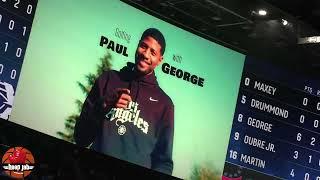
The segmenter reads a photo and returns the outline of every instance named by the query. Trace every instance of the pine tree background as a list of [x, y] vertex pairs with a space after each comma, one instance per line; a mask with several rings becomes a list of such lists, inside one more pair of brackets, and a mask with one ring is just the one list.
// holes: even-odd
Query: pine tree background
[[[87, 96], [91, 89], [97, 77], [99, 77], [104, 71], [111, 70], [112, 68], [112, 62], [111, 64], [112, 58], [110, 52], [106, 51], [106, 53], [103, 57], [98, 60], [100, 60], [95, 73], [90, 73], [86, 75], [85, 76], [86, 82], [82, 83], [78, 81], [76, 82], [83, 93], [84, 93], [85, 97]], [[58, 131], [57, 134], [60, 138], [66, 141], [73, 143], [75, 143], [73, 135], [74, 131], [75, 124], [78, 119], [81, 112], [82, 107], [83, 103], [81, 100], [77, 99], [76, 101], [75, 99], [75, 104], [77, 107], [77, 112], [70, 115], [65, 119], [65, 129], [62, 133], [62, 131]]]
[[221, 175], [214, 167], [214, 166], [209, 163], [205, 163], [207, 164], [198, 165], [194, 165], [189, 180], [221, 180]]

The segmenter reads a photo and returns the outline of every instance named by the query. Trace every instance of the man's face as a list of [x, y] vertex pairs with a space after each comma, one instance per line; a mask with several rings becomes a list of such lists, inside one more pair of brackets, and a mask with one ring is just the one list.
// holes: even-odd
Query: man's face
[[152, 72], [156, 67], [158, 65], [162, 62], [163, 58], [162, 54], [161, 53], [161, 45], [153, 38], [149, 36], [147, 36], [147, 37], [141, 40], [137, 49], [136, 53], [136, 57], [135, 61], [137, 70], [141, 73], [145, 75], [152, 73]]

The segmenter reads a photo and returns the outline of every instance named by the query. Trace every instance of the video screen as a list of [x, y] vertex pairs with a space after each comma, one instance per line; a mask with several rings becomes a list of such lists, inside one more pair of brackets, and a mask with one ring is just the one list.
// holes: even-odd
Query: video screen
[[[6, 116], [8, 120], [49, 135], [104, 154], [183, 179], [194, 179], [202, 173], [210, 173], [210, 177], [221, 178], [224, 167], [245, 58], [245, 55], [216, 44], [161, 20], [118, 0], [98, 1], [47, 1], [39, 0], [37, 4], [31, 30], [20, 71], [15, 80], [17, 85], [12, 85], [14, 97], [11, 114]], [[10, 79], [11, 73], [1, 74], [1, 82], [11, 84], [6, 79]], [[7, 60], [2, 58], [3, 63]]]

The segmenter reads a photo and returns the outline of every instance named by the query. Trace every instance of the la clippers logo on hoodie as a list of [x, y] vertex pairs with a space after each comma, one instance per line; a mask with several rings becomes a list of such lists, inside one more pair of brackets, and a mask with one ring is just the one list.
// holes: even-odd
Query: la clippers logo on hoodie
[[149, 125], [147, 121], [144, 121], [140, 116], [139, 118], [140, 112], [140, 110], [138, 110], [138, 103], [134, 102], [129, 102], [129, 104], [127, 108], [126, 109], [120, 108], [112, 108], [106, 115], [107, 118], [111, 120], [109, 121], [115, 121], [116, 126], [118, 126], [118, 134], [120, 135], [124, 135], [126, 132], [126, 128], [125, 123], [131, 123], [143, 132], [143, 133], [148, 134], [148, 129]]

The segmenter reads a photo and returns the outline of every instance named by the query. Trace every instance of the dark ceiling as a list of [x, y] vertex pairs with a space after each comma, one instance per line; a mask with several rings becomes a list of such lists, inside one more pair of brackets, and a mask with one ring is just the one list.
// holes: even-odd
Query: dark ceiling
[[281, 0], [283, 1], [275, 0], [265, 0], [269, 3], [293, 15], [298, 19], [302, 20], [310, 24], [315, 28], [320, 31], [320, 25], [319, 21], [320, 15], [320, 1], [318, 0], [310, 0], [306, 1], [300, 0]]
[[[260, 57], [302, 69], [312, 70], [316, 72], [320, 72], [320, 62], [317, 61], [320, 59], [320, 45], [316, 44], [298, 44], [298, 39], [302, 37], [313, 36], [319, 35], [320, 25], [315, 21], [320, 15], [320, 2], [313, 0], [303, 2], [302, 0], [281, 0], [283, 1], [271, 0], [260, 1], [258, 0], [243, 0], [239, 1], [231, 0], [121, 0], [150, 14], [205, 38], [246, 54]], [[257, 15], [258, 9], [265, 9], [269, 13], [265, 16], [261, 16]], [[283, 20], [287, 20], [289, 24], [285, 26], [282, 24]]]

